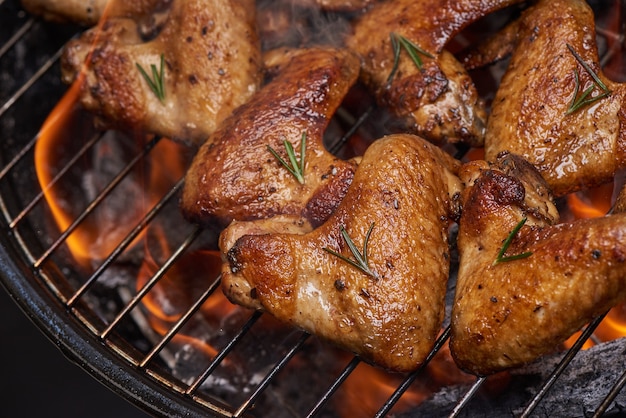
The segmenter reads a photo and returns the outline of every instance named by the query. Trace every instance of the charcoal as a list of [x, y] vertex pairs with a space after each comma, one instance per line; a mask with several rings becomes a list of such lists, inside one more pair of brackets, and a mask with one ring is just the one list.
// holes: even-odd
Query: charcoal
[[[610, 342], [600, 344], [578, 353], [531, 413], [530, 417], [591, 417], [626, 370], [626, 337]], [[499, 395], [495, 395], [484, 389], [484, 384], [457, 416], [461, 417], [520, 416], [532, 399], [539, 391], [563, 357], [564, 353], [546, 356], [531, 365], [510, 371], [510, 380], [505, 391]], [[431, 416], [447, 416], [453, 411], [459, 401], [470, 388], [470, 385], [456, 385], [443, 388], [415, 410], [395, 415], [397, 417]], [[622, 416], [626, 411], [626, 390], [622, 390], [605, 411], [604, 416]]]

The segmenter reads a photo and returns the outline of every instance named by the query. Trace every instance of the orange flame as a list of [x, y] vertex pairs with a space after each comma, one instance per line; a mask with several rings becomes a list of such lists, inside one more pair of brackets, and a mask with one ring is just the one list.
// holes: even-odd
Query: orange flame
[[[610, 183], [582, 192], [574, 193], [567, 196], [567, 201], [569, 210], [576, 219], [581, 219], [605, 216], [609, 211], [611, 207], [613, 198], [613, 192], [615, 187], [614, 183]], [[594, 332], [595, 340], [603, 342], [626, 336], [626, 305], [621, 304], [611, 310], [597, 328]], [[581, 334], [581, 330], [572, 335], [564, 344], [565, 348], [570, 348]], [[594, 340], [590, 339], [583, 344], [582, 349], [587, 349], [595, 345]]]
[[606, 215], [611, 207], [613, 190], [614, 186], [612, 182], [583, 192], [573, 193], [567, 196], [568, 209], [571, 211], [575, 218], [580, 219], [599, 217]]
[[[337, 407], [340, 416], [345, 418], [372, 417], [384, 403], [393, 393], [402, 381], [402, 376], [394, 375], [364, 363], [360, 363], [349, 376], [342, 386], [342, 396]], [[394, 407], [394, 411], [403, 411], [417, 406], [426, 399], [430, 392], [421, 387], [415, 382], [402, 396]]]
[[[147, 313], [150, 325], [158, 334], [163, 335], [182, 317], [201, 296], [212, 282], [217, 279], [221, 270], [221, 257], [219, 251], [201, 250], [187, 252], [171, 266], [141, 301]], [[158, 224], [152, 227], [148, 235], [151, 239], [146, 239], [146, 248], [144, 260], [137, 277], [136, 285], [138, 290], [144, 287], [148, 281], [152, 279], [157, 272], [160, 264], [155, 258], [155, 254], [160, 254], [159, 258], [166, 258], [172, 253], [165, 233]], [[208, 327], [217, 325], [235, 310], [236, 306], [229, 302], [221, 291], [216, 291], [202, 304], [200, 311], [190, 322], [191, 328], [195, 329], [197, 324], [201, 323]], [[186, 334], [184, 328], [173, 337], [172, 343], [179, 346], [188, 344], [192, 345], [209, 358], [217, 356], [217, 350], [201, 338]]]

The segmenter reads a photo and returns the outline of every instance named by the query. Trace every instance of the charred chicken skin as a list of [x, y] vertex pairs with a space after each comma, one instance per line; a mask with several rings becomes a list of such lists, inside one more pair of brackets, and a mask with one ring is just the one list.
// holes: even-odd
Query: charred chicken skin
[[[331, 117], [358, 76], [359, 59], [346, 49], [322, 48], [295, 49], [269, 53], [266, 62], [269, 72], [277, 75], [244, 105], [237, 109], [207, 141], [195, 157], [186, 177], [181, 204], [182, 211], [187, 219], [205, 225], [227, 225], [230, 221], [260, 219], [282, 214], [302, 216], [317, 226], [328, 218], [345, 194], [352, 180], [356, 166], [354, 162], [341, 160], [329, 153], [324, 147], [323, 136]], [[270, 151], [276, 152], [291, 167], [285, 141], [294, 149], [295, 162], [301, 166], [302, 181], [298, 180]], [[301, 153], [303, 140], [305, 146], [304, 157]]]
[[[81, 82], [80, 101], [84, 107], [99, 116], [106, 125], [132, 132], [148, 132], [195, 144], [201, 144], [234, 109], [245, 102], [259, 87], [261, 80], [261, 66], [260, 45], [255, 28], [254, 1], [175, 0], [162, 30], [154, 39], [146, 42], [140, 38], [136, 21], [130, 19], [118, 18], [108, 20], [99, 27], [88, 30], [80, 38], [68, 42], [62, 60], [64, 82]], [[164, 94], [160, 96], [142, 74], [139, 67], [144, 70], [153, 83], [164, 87]]]
[[[419, 366], [432, 348], [443, 320], [446, 285], [449, 270], [448, 221], [455, 212], [454, 197], [460, 186], [457, 175], [458, 162], [435, 146], [418, 137], [399, 133], [374, 142], [365, 153], [346, 196], [335, 212], [324, 224], [309, 232], [304, 228], [295, 233], [264, 233], [258, 222], [236, 223], [222, 232], [220, 248], [227, 260], [223, 267], [222, 283], [225, 294], [235, 303], [252, 308], [265, 310], [279, 319], [356, 353], [367, 361], [394, 371], [410, 371]], [[356, 255], [348, 248], [348, 242], [354, 244], [365, 259], [365, 267], [356, 267], [339, 256], [354, 260]]]
[[[491, 165], [483, 161], [468, 163], [460, 170], [460, 177], [466, 186], [462, 194], [462, 206], [457, 243], [460, 257], [457, 286], [452, 310], [450, 346], [452, 355], [460, 368], [478, 375], [486, 375], [506, 369], [520, 366], [554, 350], [572, 334], [594, 318], [626, 298], [626, 214], [617, 214], [599, 218], [580, 220], [570, 223], [558, 223], [558, 215], [545, 182], [533, 166], [517, 155], [503, 154]], [[510, 245], [505, 246], [504, 241], [510, 237]], [[504, 246], [505, 253], [498, 256]]]
[[[518, 25], [517, 46], [494, 99], [485, 140], [485, 158], [492, 161], [503, 150], [521, 155], [537, 167], [557, 196], [612, 180], [616, 170], [626, 164], [626, 132], [624, 128], [626, 89], [620, 84], [610, 81], [603, 75], [599, 62], [593, 12], [584, 0], [543, 0], [526, 11]], [[584, 104], [583, 96], [588, 89], [590, 103]], [[583, 100], [579, 107], [575, 104]]]
[[[388, 107], [392, 114], [406, 121], [406, 129], [436, 143], [463, 141], [476, 146], [482, 145], [486, 126], [486, 111], [471, 78], [462, 65], [444, 48], [449, 40], [469, 24], [491, 12], [520, 1], [510, 0], [488, 1], [463, 1], [441, 0], [435, 1], [392, 0], [376, 4], [354, 23], [354, 32], [346, 41], [348, 46], [358, 52], [363, 60], [362, 79], [376, 97], [379, 104]], [[404, 47], [410, 42], [422, 50], [414, 52], [422, 60], [421, 68], [412, 60]], [[399, 49], [394, 50], [393, 36]], [[394, 72], [395, 58], [399, 58]]]

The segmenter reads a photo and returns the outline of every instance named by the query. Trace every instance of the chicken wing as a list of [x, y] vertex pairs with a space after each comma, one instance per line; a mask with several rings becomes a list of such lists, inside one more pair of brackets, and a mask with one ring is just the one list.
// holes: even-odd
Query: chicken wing
[[492, 161], [501, 151], [509, 151], [523, 156], [537, 167], [557, 196], [612, 180], [616, 170], [626, 164], [626, 131], [624, 127], [626, 90], [622, 84], [612, 82], [603, 75], [599, 62], [593, 12], [584, 0], [541, 0], [537, 5], [527, 10], [520, 21], [517, 46], [494, 99], [485, 140], [485, 158]]
[[[280, 214], [303, 216], [316, 225], [322, 223], [332, 212], [343, 197], [353, 177], [356, 166], [354, 162], [341, 160], [329, 153], [324, 147], [323, 136], [331, 117], [358, 76], [359, 59], [346, 49], [322, 48], [309, 48], [276, 52], [266, 59], [268, 72], [278, 74], [244, 105], [237, 109], [207, 141], [196, 155], [186, 176], [181, 205], [183, 213], [188, 220], [205, 225], [218, 224], [224, 226], [234, 219], [239, 220], [261, 219]], [[300, 182], [270, 151], [276, 152], [291, 168], [291, 163], [286, 150], [287, 143], [293, 148], [296, 165], [300, 165], [303, 176]], [[304, 157], [301, 153], [303, 140], [305, 147]]]
[[[132, 132], [148, 132], [196, 144], [202, 143], [232, 110], [245, 102], [259, 87], [261, 80], [260, 44], [255, 29], [254, 1], [174, 0], [166, 24], [155, 39], [145, 42], [139, 35], [136, 22], [130, 19], [120, 18], [108, 20], [99, 28], [90, 29], [78, 39], [68, 42], [62, 60], [63, 78], [68, 83], [76, 81], [81, 83], [80, 100], [84, 107], [98, 115], [106, 125]], [[146, 72], [146, 77], [142, 76], [141, 69]], [[152, 88], [146, 78], [151, 78]], [[159, 89], [161, 85], [164, 91], [162, 95]]]
[[22, 5], [27, 12], [40, 16], [44, 19], [60, 23], [71, 22], [86, 26], [94, 26], [105, 15], [108, 17], [136, 17], [151, 13], [157, 10], [164, 9], [172, 0], [21, 0]]
[[[310, 232], [296, 228], [297, 233], [264, 233], [254, 226], [258, 223], [234, 224], [238, 230], [233, 234], [228, 226], [221, 235], [220, 248], [228, 262], [223, 265], [223, 291], [235, 303], [267, 311], [281, 320], [319, 336], [356, 353], [366, 360], [391, 370], [409, 371], [419, 366], [432, 348], [442, 323], [449, 266], [448, 230], [449, 218], [455, 214], [454, 198], [461, 185], [455, 173], [460, 163], [433, 145], [413, 135], [399, 134], [377, 140], [366, 151], [344, 200], [327, 222]], [[364, 262], [357, 268], [337, 255], [353, 261], [357, 255], [349, 250], [348, 242], [353, 243]]]
[[[592, 219], [578, 220], [572, 223], [560, 223], [546, 183], [535, 168], [519, 156], [503, 153], [493, 165], [482, 162], [467, 163], [461, 170], [460, 176], [466, 187], [462, 193], [462, 206], [457, 243], [460, 257], [457, 286], [452, 310], [450, 346], [453, 357], [461, 369], [479, 375], [486, 375], [509, 368], [520, 366], [554, 350], [573, 333], [594, 318], [626, 298], [626, 213]], [[510, 246], [504, 243], [509, 238]]]
[[[462, 65], [444, 48], [449, 40], [471, 23], [491, 12], [520, 1], [512, 0], [486, 1], [431, 0], [391, 0], [377, 4], [354, 23], [354, 33], [346, 39], [347, 45], [359, 53], [363, 59], [362, 79], [376, 97], [380, 105], [388, 107], [392, 114], [406, 121], [408, 131], [416, 133], [436, 143], [464, 141], [473, 145], [482, 145], [486, 126], [486, 111], [471, 78]], [[420, 69], [401, 47], [411, 41], [420, 51], [413, 47], [415, 53], [422, 62]], [[397, 67], [394, 73], [394, 60], [398, 58]], [[399, 49], [394, 49], [393, 36]]]

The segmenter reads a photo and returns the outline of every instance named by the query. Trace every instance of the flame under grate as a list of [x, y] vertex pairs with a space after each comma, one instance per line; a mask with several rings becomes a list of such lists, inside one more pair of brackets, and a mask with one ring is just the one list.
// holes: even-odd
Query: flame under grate
[[[45, 186], [40, 188], [34, 166], [35, 150], [48, 117], [67, 90], [59, 83], [58, 60], [63, 43], [79, 29], [49, 25], [26, 15], [15, 1], [0, 1], [0, 126], [0, 199], [3, 255], [14, 257], [18, 272], [3, 271], [2, 279], [15, 288], [17, 280], [29, 281], [44, 296], [26, 295], [26, 308], [35, 313], [39, 296], [46, 304], [59, 307], [60, 317], [76, 326], [89, 341], [99, 343], [101, 352], [123, 371], [100, 370], [96, 371], [111, 387], [152, 413], [162, 415], [215, 416], [357, 416], [340, 408], [352, 394], [345, 388], [361, 380], [374, 387], [376, 374], [356, 358], [332, 348], [308, 334], [281, 326], [270, 317], [223, 304], [218, 275], [185, 293], [185, 307], [165, 305], [158, 293], [170, 289], [171, 271], [186, 271], [185, 264], [198, 265], [197, 253], [216, 237], [181, 220], [176, 203], [185, 170], [167, 179], [155, 197], [147, 199], [141, 189], [152, 165], [159, 164], [159, 155], [176, 146], [160, 138], [149, 138], [139, 146], [128, 146], [129, 139], [120, 133], [94, 131], [87, 116], [74, 109], [63, 114], [72, 118], [72, 128], [62, 138], [80, 135], [81, 141], [67, 141], [73, 148], [59, 153], [58, 165]], [[621, 390], [626, 382], [626, 338], [580, 350], [603, 318], [599, 318], [582, 332], [570, 349], [502, 377], [474, 379], [467, 375], [436, 377], [446, 371], [445, 352], [448, 330], [443, 331], [425, 367], [407, 376], [384, 375], [373, 406], [367, 406], [369, 414], [382, 417], [389, 414], [439, 416], [482, 416], [486, 412], [524, 416], [552, 415], [557, 408], [565, 416], [596, 416], [617, 414], [626, 409], [626, 394]], [[125, 230], [115, 231], [115, 246], [97, 245], [102, 254], [82, 265], [69, 248], [73, 236], [86, 235], [80, 246], [96, 239], [103, 228], [109, 233], [119, 223], [129, 224]], [[73, 218], [60, 230], [54, 223], [46, 194], [62, 188], [62, 199], [81, 202]], [[127, 213], [125, 202], [116, 193], [142, 202], [137, 213]], [[70, 353], [76, 341], [60, 332], [62, 342]], [[64, 184], [79, 184], [80, 197], [72, 196]], [[80, 358], [91, 370], [101, 367], [95, 359]], [[159, 303], [161, 317], [156, 317], [146, 305]], [[184, 169], [188, 156], [182, 152], [181, 165]], [[43, 328], [57, 325], [40, 319]], [[94, 225], [96, 233], [90, 232], [85, 225]], [[130, 219], [119, 222], [122, 213]]]

